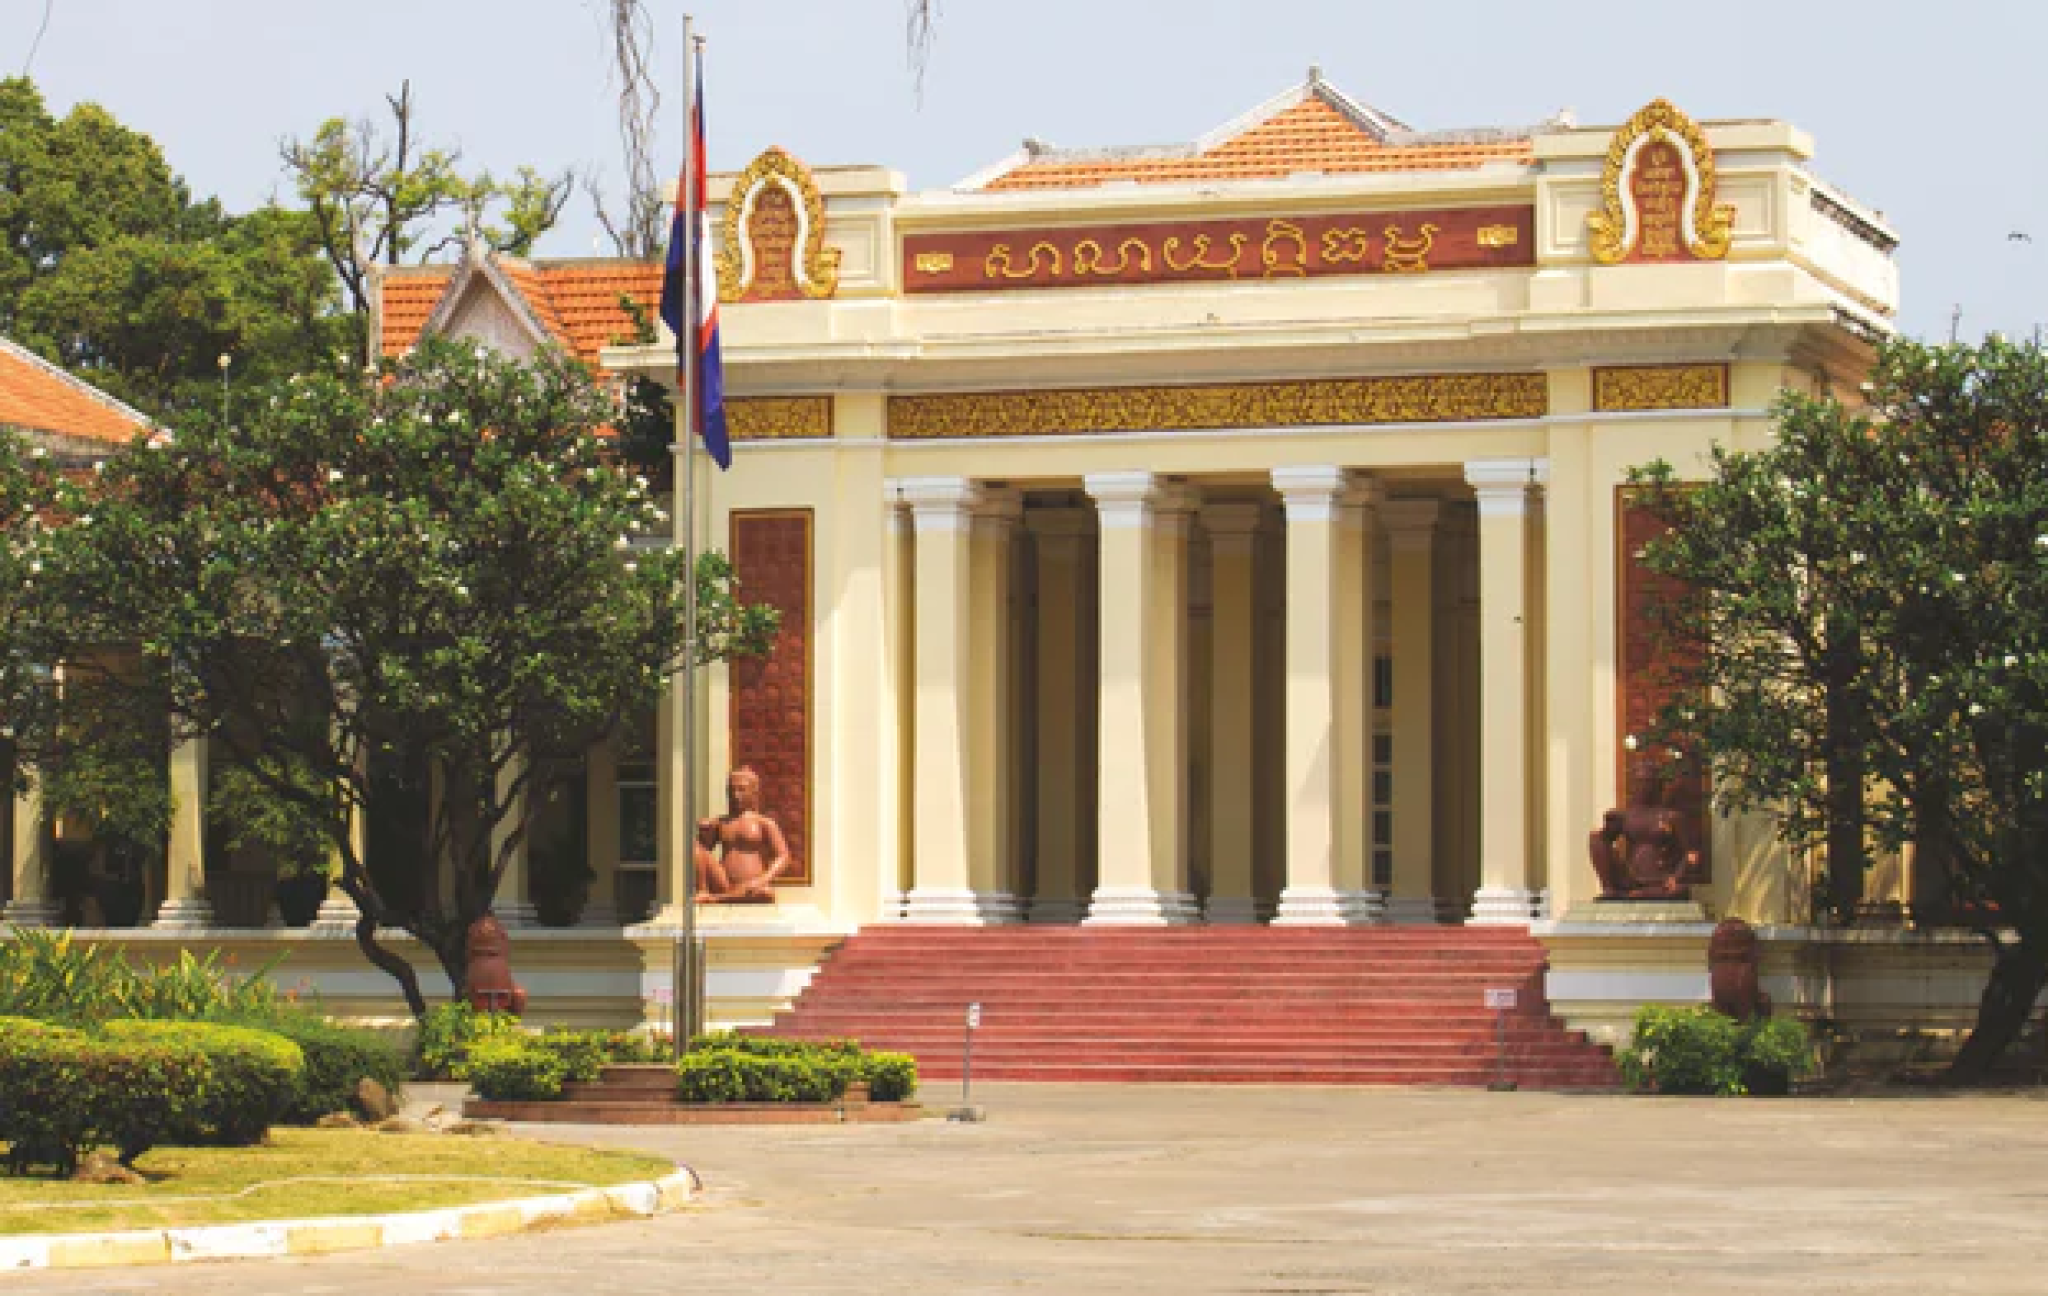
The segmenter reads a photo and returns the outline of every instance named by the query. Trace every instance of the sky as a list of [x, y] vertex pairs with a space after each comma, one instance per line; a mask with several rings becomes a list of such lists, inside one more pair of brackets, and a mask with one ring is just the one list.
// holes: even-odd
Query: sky
[[[2048, 43], [2048, 5], [2035, 0], [1734, 0], [1560, 5], [1501, 0], [1424, 4], [1366, 0], [945, 0], [922, 86], [907, 64], [902, 0], [647, 0], [657, 26], [656, 74], [669, 89], [657, 164], [666, 173], [679, 163], [681, 18], [687, 6], [707, 40], [706, 94], [712, 168], [734, 170], [774, 143], [816, 166], [876, 162], [904, 172], [913, 188], [941, 188], [1012, 152], [1027, 135], [1068, 147], [1187, 141], [1302, 80], [1311, 64], [1348, 93], [1422, 129], [1531, 124], [1569, 107], [1583, 124], [1616, 124], [1659, 94], [1697, 118], [1782, 117], [1815, 137], [1814, 171], [1884, 215], [1902, 237], [1903, 330], [1927, 338], [2027, 335], [2048, 323], [2048, 148], [2034, 95]], [[310, 135], [325, 118], [381, 113], [384, 95], [410, 79], [421, 132], [491, 170], [580, 168], [617, 190], [622, 173], [602, 0], [0, 0], [0, 76], [28, 70], [57, 112], [91, 100], [155, 139], [194, 190], [240, 211], [289, 192], [277, 159], [281, 139]], [[598, 224], [580, 196], [540, 253], [581, 256], [597, 251]]]

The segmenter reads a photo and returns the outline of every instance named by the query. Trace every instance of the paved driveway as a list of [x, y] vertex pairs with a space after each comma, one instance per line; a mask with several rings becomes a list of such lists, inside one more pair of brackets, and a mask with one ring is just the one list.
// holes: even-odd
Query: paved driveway
[[1840, 1100], [1720, 1101], [1448, 1091], [988, 1085], [989, 1124], [627, 1131], [552, 1126], [547, 1136], [651, 1147], [694, 1165], [707, 1185], [701, 1206], [676, 1216], [479, 1243], [442, 1244], [312, 1260], [0, 1277], [0, 1296], [12, 1291], [229, 1293], [734, 1293], [1231, 1293], [1598, 1294], [2038, 1293], [2048, 1289], [2048, 1102], [2025, 1096]]

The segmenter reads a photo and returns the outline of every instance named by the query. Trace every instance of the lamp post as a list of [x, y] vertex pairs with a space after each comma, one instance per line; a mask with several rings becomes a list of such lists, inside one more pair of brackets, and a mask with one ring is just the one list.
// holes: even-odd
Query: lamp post
[[219, 355], [217, 362], [221, 376], [221, 422], [224, 429], [228, 421], [229, 403], [229, 373], [232, 362], [232, 355], [224, 352]]

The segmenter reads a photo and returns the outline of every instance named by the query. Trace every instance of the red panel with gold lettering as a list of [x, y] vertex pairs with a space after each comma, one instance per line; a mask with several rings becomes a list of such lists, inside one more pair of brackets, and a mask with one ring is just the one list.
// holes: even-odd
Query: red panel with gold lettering
[[815, 876], [810, 855], [810, 686], [812, 623], [811, 511], [807, 510], [735, 511], [730, 517], [730, 550], [743, 602], [769, 604], [781, 612], [779, 636], [767, 656], [732, 661], [729, 717], [733, 765], [750, 765], [762, 778], [762, 810], [782, 827], [794, 862], [784, 881], [809, 884]]
[[1535, 223], [1533, 206], [1494, 207], [922, 234], [905, 236], [903, 247], [904, 290], [911, 293], [1422, 273], [1444, 270], [1533, 266]]

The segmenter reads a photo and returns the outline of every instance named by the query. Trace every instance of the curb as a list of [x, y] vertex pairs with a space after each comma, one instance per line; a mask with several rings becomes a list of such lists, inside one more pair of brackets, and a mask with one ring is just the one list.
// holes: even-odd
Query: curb
[[342, 1216], [88, 1234], [59, 1234], [0, 1237], [0, 1271], [125, 1266], [237, 1259], [319, 1255], [447, 1240], [502, 1237], [540, 1226], [591, 1223], [619, 1217], [649, 1217], [687, 1205], [697, 1190], [696, 1176], [685, 1166], [659, 1180], [519, 1199], [388, 1215]]

